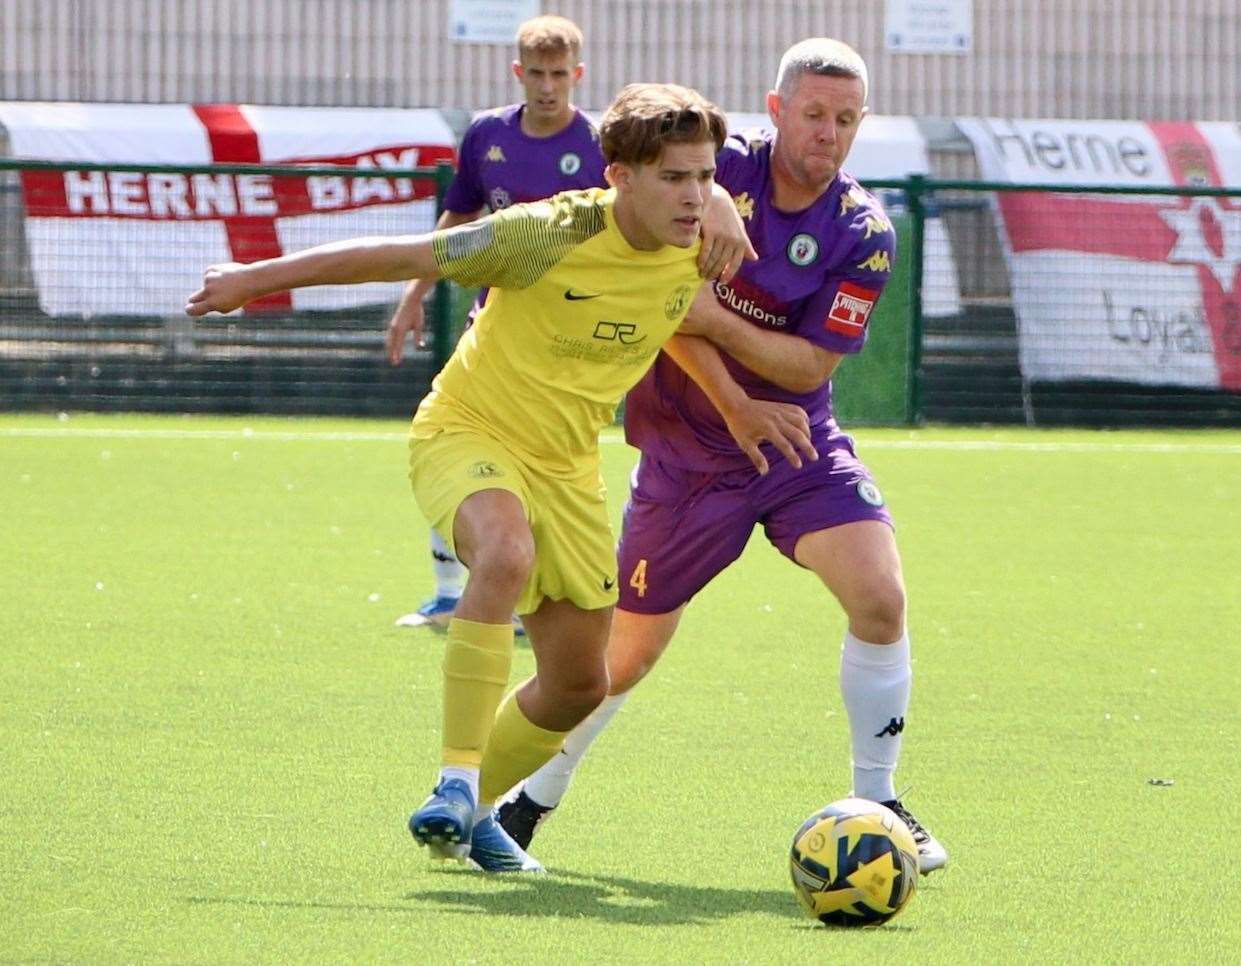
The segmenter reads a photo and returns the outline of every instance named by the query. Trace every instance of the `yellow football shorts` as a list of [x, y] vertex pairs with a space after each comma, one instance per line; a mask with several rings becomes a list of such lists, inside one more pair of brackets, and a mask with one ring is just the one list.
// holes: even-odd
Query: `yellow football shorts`
[[521, 502], [532, 531], [536, 548], [534, 568], [515, 611], [519, 614], [533, 613], [544, 598], [569, 601], [585, 610], [614, 605], [617, 601], [615, 541], [607, 511], [605, 486], [597, 471], [570, 480], [544, 475], [511, 453], [501, 442], [480, 433], [448, 430], [426, 439], [410, 438], [410, 481], [417, 504], [431, 525], [455, 551], [453, 524], [458, 507], [472, 494], [489, 488], [511, 491]]

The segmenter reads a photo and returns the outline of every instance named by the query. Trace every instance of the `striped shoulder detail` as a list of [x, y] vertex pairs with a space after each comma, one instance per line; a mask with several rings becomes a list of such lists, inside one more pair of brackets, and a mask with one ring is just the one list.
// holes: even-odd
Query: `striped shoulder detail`
[[514, 205], [472, 223], [433, 234], [433, 253], [441, 274], [463, 285], [521, 289], [534, 283], [576, 247], [603, 231], [606, 226], [601, 188], [561, 193], [545, 201]]

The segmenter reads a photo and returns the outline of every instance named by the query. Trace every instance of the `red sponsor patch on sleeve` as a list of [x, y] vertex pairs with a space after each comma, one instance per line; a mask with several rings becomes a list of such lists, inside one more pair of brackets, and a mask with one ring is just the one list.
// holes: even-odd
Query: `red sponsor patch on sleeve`
[[859, 337], [863, 335], [871, 312], [879, 295], [879, 291], [867, 288], [848, 282], [842, 282], [834, 299], [825, 322], [825, 327], [831, 332], [850, 337]]

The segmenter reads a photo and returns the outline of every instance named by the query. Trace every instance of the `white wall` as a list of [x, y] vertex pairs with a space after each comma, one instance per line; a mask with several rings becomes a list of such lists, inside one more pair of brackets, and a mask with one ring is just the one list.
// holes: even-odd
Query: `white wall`
[[[806, 35], [829, 34], [855, 43], [872, 66], [874, 110], [888, 114], [1100, 118], [1238, 120], [1241, 105], [1241, 1], [1224, 0], [976, 0], [973, 53], [964, 56], [892, 55], [883, 50], [884, 0], [544, 0], [543, 10], [573, 17], [586, 30], [588, 74], [579, 99], [584, 106], [601, 109], [624, 82], [671, 79], [697, 87], [729, 110], [759, 110], [783, 48]], [[0, 99], [166, 102], [208, 101], [321, 105], [478, 107], [513, 101], [517, 91], [508, 71], [510, 48], [458, 45], [447, 39], [447, 0], [0, 0]]]

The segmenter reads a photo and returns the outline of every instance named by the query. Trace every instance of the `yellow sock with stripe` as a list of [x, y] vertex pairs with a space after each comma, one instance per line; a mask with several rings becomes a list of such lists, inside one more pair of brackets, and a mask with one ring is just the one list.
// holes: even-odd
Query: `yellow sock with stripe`
[[497, 714], [494, 726], [486, 746], [481, 768], [480, 810], [487, 808], [498, 798], [519, 782], [532, 774], [560, 751], [569, 732], [549, 731], [531, 723], [519, 707], [515, 689], [506, 697]]
[[508, 683], [512, 660], [514, 635], [512, 623], [488, 624], [455, 618], [450, 621], [443, 663], [443, 736], [442, 764], [446, 767], [479, 769], [496, 717], [496, 712]]

